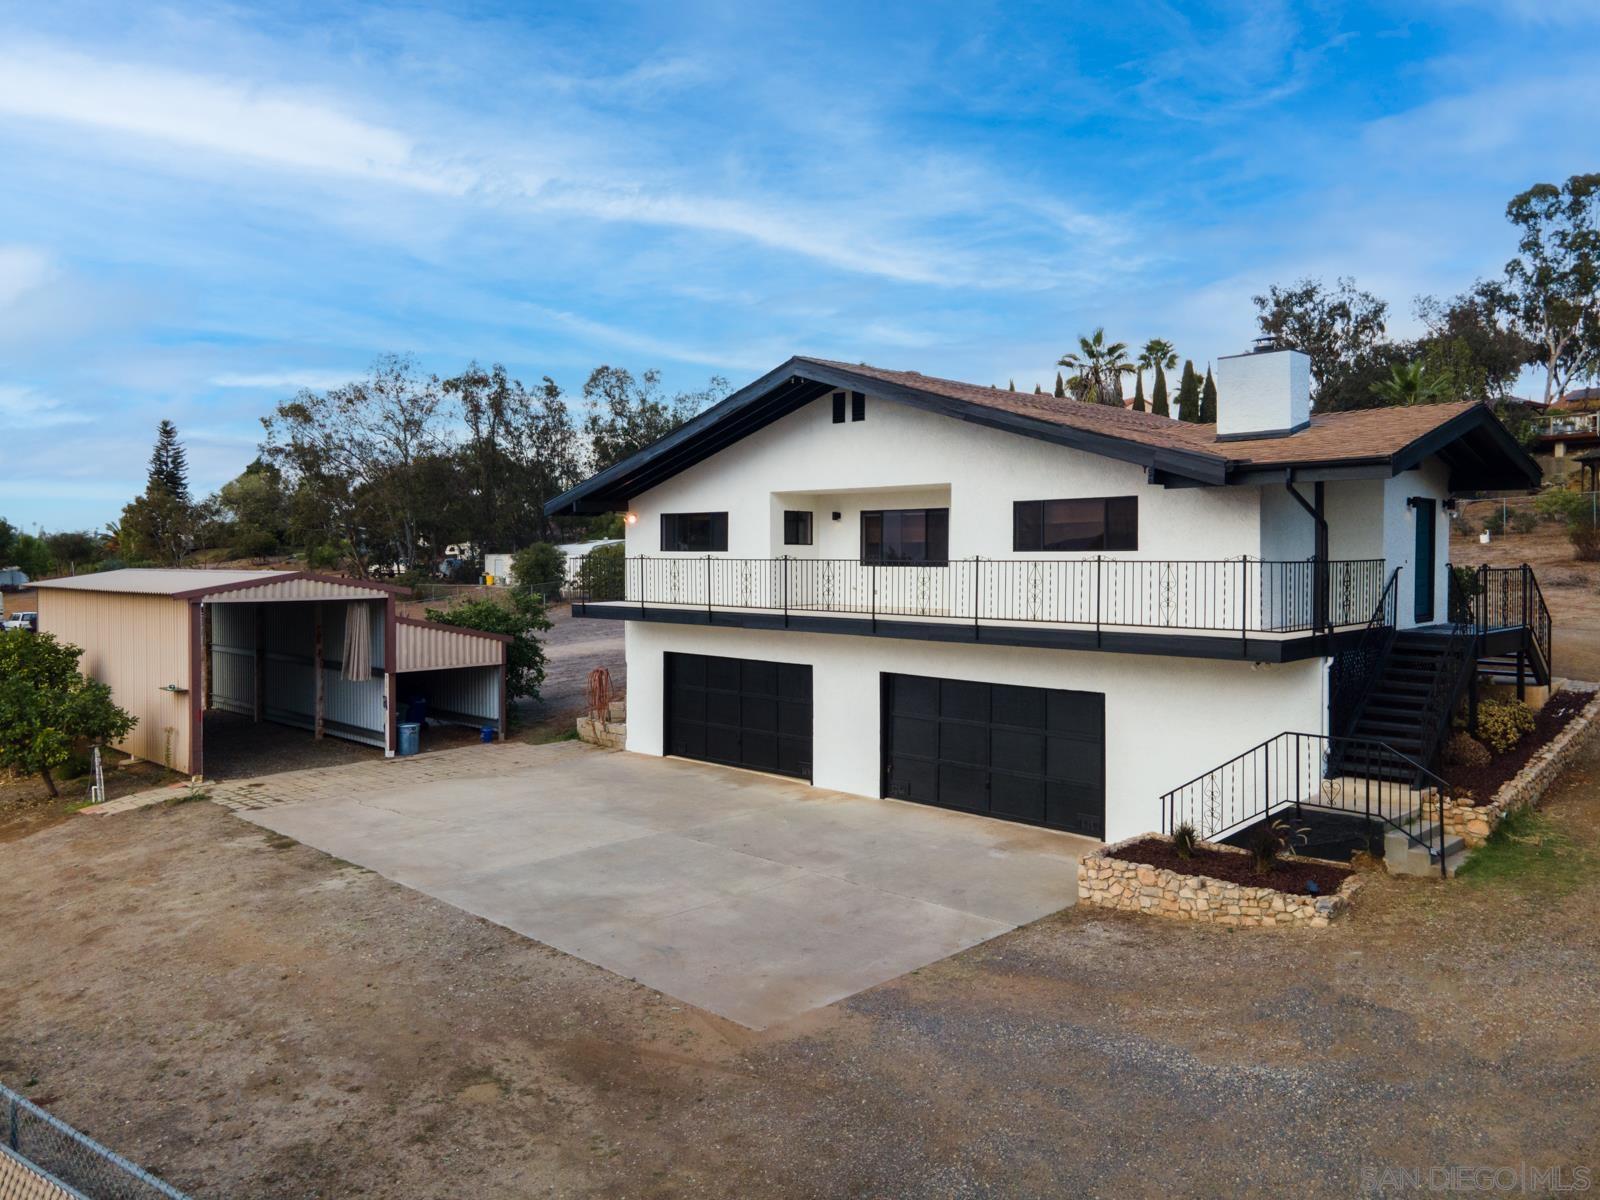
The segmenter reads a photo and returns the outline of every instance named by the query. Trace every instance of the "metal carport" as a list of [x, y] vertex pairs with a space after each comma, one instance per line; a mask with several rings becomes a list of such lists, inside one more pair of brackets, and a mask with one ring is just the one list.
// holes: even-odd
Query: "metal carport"
[[204, 773], [204, 714], [210, 708], [381, 747], [388, 756], [395, 752], [400, 672], [426, 673], [427, 686], [457, 703], [443, 711], [505, 730], [504, 669], [507, 637], [397, 619], [393, 585], [306, 572], [138, 568], [39, 582], [40, 629], [84, 649], [81, 670], [111, 687], [115, 701], [139, 719], [134, 731], [116, 748], [196, 777]]

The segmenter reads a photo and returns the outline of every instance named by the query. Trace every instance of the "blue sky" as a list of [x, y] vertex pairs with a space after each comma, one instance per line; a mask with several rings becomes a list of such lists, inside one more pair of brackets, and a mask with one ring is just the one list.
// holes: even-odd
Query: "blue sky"
[[212, 490], [252, 458], [261, 415], [300, 386], [325, 387], [359, 374], [380, 352], [408, 351], [442, 374], [474, 357], [577, 389], [592, 365], [660, 366], [670, 387], [698, 387], [714, 372], [740, 383], [799, 352], [1031, 388], [1079, 334], [1103, 323], [1114, 338], [1168, 337], [1197, 362], [1244, 348], [1254, 328], [1249, 297], [1273, 281], [1345, 274], [1389, 299], [1405, 334], [1416, 294], [1451, 292], [1501, 268], [1513, 247], [1503, 203], [1529, 183], [1596, 169], [1595, 64], [1600, 6], [1591, 0], [1410, 0], [1404, 3], [827, 4], [275, 5], [0, 3], [0, 514], [29, 528], [96, 527], [140, 489], [155, 422], [170, 416], [187, 440], [196, 488]]

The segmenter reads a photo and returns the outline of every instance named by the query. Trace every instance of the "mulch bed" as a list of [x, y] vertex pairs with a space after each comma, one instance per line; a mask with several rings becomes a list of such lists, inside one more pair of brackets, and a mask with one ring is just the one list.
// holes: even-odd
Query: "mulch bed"
[[[1349, 869], [1317, 863], [1279, 861], [1269, 874], [1258, 873], [1250, 856], [1197, 847], [1189, 858], [1179, 856], [1170, 842], [1155, 838], [1149, 838], [1116, 850], [1113, 856], [1118, 859], [1171, 870], [1184, 875], [1200, 875], [1246, 886], [1271, 888], [1288, 894], [1305, 895], [1333, 895], [1352, 873]], [[1317, 886], [1314, 894], [1308, 885], [1311, 881]]]
[[1503, 785], [1516, 776], [1538, 751], [1546, 745], [1580, 713], [1593, 696], [1586, 692], [1561, 691], [1555, 694], [1537, 713], [1534, 729], [1509, 750], [1482, 766], [1450, 765], [1442, 767], [1439, 773], [1451, 784], [1459, 800], [1464, 792], [1470, 792], [1473, 802], [1479, 806], [1490, 803]]

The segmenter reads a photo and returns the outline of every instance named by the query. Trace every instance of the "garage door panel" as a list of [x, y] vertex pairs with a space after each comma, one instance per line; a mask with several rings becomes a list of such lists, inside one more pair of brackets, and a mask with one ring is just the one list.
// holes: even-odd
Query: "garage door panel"
[[991, 776], [990, 793], [991, 809], [994, 814], [1032, 822], [1044, 822], [1046, 815], [1046, 782], [1036, 775], [1025, 776], [996, 771]]
[[1047, 725], [1050, 731], [1102, 741], [1104, 732], [1104, 698], [1100, 694], [1059, 691], [1049, 691], [1046, 705]]
[[802, 664], [779, 663], [778, 668], [778, 691], [780, 696], [806, 705], [808, 713], [813, 698], [812, 689], [812, 667]]
[[987, 812], [989, 808], [988, 791], [988, 771], [978, 768], [966, 767], [942, 761], [938, 767], [938, 802], [941, 806], [976, 812]]
[[937, 721], [896, 715], [892, 720], [891, 734], [897, 755], [913, 755], [932, 760], [937, 758], [939, 753], [939, 726]]
[[762, 696], [752, 696], [747, 694], [742, 699], [742, 725], [748, 731], [758, 731], [775, 735], [778, 730], [778, 700]]
[[990, 732], [990, 762], [996, 767], [1039, 776], [1045, 772], [1045, 737], [1038, 733], [995, 727]]
[[699, 655], [670, 653], [665, 656], [668, 752], [676, 755], [810, 779], [812, 770], [812, 741], [811, 668], [806, 665]]
[[740, 686], [745, 693], [769, 696], [775, 696], [778, 691], [778, 667], [776, 663], [754, 660], [740, 660]]
[[1028, 729], [1044, 729], [1046, 722], [1048, 693], [1043, 689], [995, 685], [992, 694], [992, 718], [995, 724]]
[[809, 743], [812, 725], [812, 709], [809, 701], [801, 702], [781, 699], [778, 703], [778, 731], [789, 738], [802, 739]]
[[885, 794], [892, 797], [1038, 824], [1099, 837], [1104, 833], [1104, 699], [1099, 694], [888, 674], [883, 691], [886, 710], [884, 756]]
[[938, 770], [934, 761], [897, 755], [891, 758], [888, 774], [888, 795], [893, 798], [933, 804], [938, 802]]
[[1047, 739], [1047, 750], [1045, 774], [1050, 778], [1081, 786], [1098, 787], [1103, 781], [1103, 749], [1099, 743], [1091, 743], [1081, 739], [1052, 736]]
[[940, 726], [939, 758], [964, 765], [987, 766], [989, 762], [989, 730], [986, 726], [947, 722]]
[[1103, 792], [1097, 788], [1083, 788], [1049, 781], [1046, 786], [1046, 823], [1054, 827], [1094, 837], [1104, 837], [1104, 805]]
[[708, 691], [705, 695], [705, 719], [708, 723], [729, 726], [739, 726], [741, 719], [741, 698], [737, 692]]
[[705, 685], [710, 688], [732, 691], [739, 691], [741, 683], [741, 660], [710, 656], [700, 656], [705, 664]]
[[892, 711], [898, 715], [937, 717], [939, 713], [939, 680], [912, 676], [894, 676], [892, 690]]
[[964, 681], [942, 680], [939, 684], [939, 712], [942, 717], [969, 721], [986, 722], [990, 719], [989, 707], [990, 693], [989, 685]]

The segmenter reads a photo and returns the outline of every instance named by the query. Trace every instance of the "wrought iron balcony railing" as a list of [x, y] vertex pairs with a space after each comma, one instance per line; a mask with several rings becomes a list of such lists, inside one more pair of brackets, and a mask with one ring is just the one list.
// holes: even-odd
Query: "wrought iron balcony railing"
[[1240, 634], [1296, 634], [1367, 624], [1376, 611], [1383, 611], [1386, 578], [1384, 561], [1154, 560], [1101, 557], [1053, 560], [964, 558], [936, 564], [864, 563], [854, 559], [738, 558], [725, 555], [609, 557], [599, 555], [572, 563], [572, 598], [576, 604], [610, 604], [859, 616], [978, 623], [1024, 623], [1103, 628], [1151, 629]]

